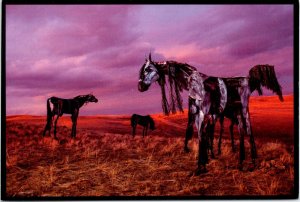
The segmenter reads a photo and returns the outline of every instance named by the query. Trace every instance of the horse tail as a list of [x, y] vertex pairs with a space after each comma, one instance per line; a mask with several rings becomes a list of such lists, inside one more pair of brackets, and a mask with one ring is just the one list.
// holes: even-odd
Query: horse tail
[[277, 79], [275, 71], [273, 66], [267, 64], [265, 65], [257, 65], [250, 69], [249, 74], [249, 83], [251, 92], [257, 90], [260, 96], [261, 95], [263, 94], [261, 88], [262, 86], [268, 89], [273, 91], [273, 93], [276, 93], [281, 101], [283, 101], [282, 90], [282, 89]]
[[47, 123], [51, 123], [52, 121], [52, 114], [50, 104], [51, 98], [48, 98], [46, 102], [48, 103], [46, 103], [47, 109]]

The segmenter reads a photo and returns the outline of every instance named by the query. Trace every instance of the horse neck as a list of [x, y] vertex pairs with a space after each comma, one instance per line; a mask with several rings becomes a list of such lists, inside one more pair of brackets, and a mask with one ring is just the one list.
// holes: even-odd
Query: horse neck
[[196, 71], [198, 70], [194, 67], [184, 63], [180, 63], [173, 61], [167, 61], [162, 63], [157, 63], [159, 68], [158, 69], [160, 73], [172, 79], [179, 84], [186, 90], [188, 90], [188, 79], [190, 75]]
[[78, 104], [78, 106], [79, 108], [83, 106], [87, 101], [87, 98], [84, 96], [78, 96], [73, 99], [76, 100]]

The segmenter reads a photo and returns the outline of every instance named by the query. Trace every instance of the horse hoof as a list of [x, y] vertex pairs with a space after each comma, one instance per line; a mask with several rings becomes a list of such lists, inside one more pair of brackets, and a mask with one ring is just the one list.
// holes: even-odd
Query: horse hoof
[[205, 168], [197, 168], [195, 172], [195, 176], [200, 176], [198, 175], [206, 173], [209, 171]]
[[188, 177], [191, 177], [195, 175], [195, 172], [191, 171], [190, 171], [188, 175]]
[[62, 145], [66, 144], [68, 142], [67, 139], [63, 139], [59, 141], [59, 144]]
[[251, 165], [253, 166], [249, 166], [248, 170], [251, 172], [253, 172], [255, 169], [255, 165]]
[[190, 149], [186, 147], [184, 149], [185, 153], [189, 153], [190, 151]]
[[252, 159], [252, 163], [249, 167], [248, 169], [250, 172], [254, 171], [256, 167], [255, 160], [256, 159]]

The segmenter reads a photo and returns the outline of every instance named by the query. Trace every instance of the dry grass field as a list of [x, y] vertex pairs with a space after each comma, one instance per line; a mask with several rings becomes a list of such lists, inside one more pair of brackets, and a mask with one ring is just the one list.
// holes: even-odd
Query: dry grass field
[[[222, 155], [216, 155], [216, 159], [210, 159], [207, 168], [208, 172], [199, 176], [193, 175], [197, 164], [197, 139], [195, 133], [193, 140], [188, 144], [192, 151], [186, 154], [183, 150], [187, 113], [164, 116], [160, 114], [152, 115], [156, 124], [156, 130], [149, 132], [147, 137], [141, 138], [142, 131], [140, 126], [137, 127], [137, 134], [134, 138], [131, 136], [130, 115], [115, 115], [79, 116], [76, 139], [70, 139], [71, 127], [71, 121], [69, 116], [64, 116], [59, 119], [57, 133], [59, 142], [48, 136], [43, 138], [42, 133], [46, 120], [46, 116], [31, 116], [23, 115], [6, 117], [6, 193], [9, 198], [28, 197], [73, 197], [86, 196], [90, 197], [105, 196], [172, 196], [176, 197], [215, 196], [219, 197], [242, 196], [290, 196], [294, 194], [295, 179], [294, 150], [294, 109], [293, 96], [284, 96], [285, 100], [282, 104], [275, 96], [265, 97], [251, 97], [250, 109], [253, 132], [256, 139], [258, 154], [256, 169], [252, 172], [247, 168], [251, 164], [249, 138], [245, 136], [246, 158], [242, 172], [238, 168], [238, 152], [232, 153], [229, 136], [229, 121], [225, 119], [225, 127], [222, 146]], [[219, 135], [219, 125], [217, 123], [215, 137], [215, 154], [217, 154], [217, 143]], [[236, 146], [239, 146], [237, 127], [234, 128]]]

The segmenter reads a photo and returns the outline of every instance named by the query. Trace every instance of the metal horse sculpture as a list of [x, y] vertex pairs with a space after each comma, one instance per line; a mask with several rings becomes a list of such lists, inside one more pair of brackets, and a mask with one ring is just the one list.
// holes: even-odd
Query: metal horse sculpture
[[136, 126], [139, 125], [143, 126], [143, 137], [147, 135], [147, 131], [149, 126], [151, 130], [153, 130], [155, 129], [155, 125], [154, 121], [151, 116], [148, 115], [144, 116], [136, 114], [133, 114], [131, 117], [131, 125], [133, 130], [132, 131], [132, 136], [134, 137], [136, 133], [135, 134], [136, 128]]
[[[252, 132], [250, 120], [249, 109], [249, 97], [253, 91], [257, 90], [259, 95], [262, 95], [262, 91], [261, 86], [265, 87], [271, 90], [278, 95], [280, 101], [283, 101], [281, 87], [278, 82], [274, 68], [274, 66], [268, 65], [256, 65], [255, 67], [251, 68], [247, 77], [243, 77], [223, 78], [228, 90], [228, 101], [225, 108], [223, 112], [219, 114], [220, 121], [221, 127], [218, 146], [218, 153], [221, 154], [221, 140], [224, 128], [223, 125], [224, 117], [230, 119], [231, 123], [229, 129], [230, 129], [232, 149], [234, 153], [235, 150], [233, 134], [233, 128], [235, 124], [238, 125], [239, 132], [240, 136], [240, 169], [242, 169], [242, 164], [245, 159], [244, 140], [244, 132], [250, 136], [251, 152], [252, 162], [255, 167], [255, 158], [257, 158], [257, 154], [254, 139]], [[211, 150], [213, 150], [213, 144], [214, 134], [212, 133], [210, 134], [211, 146]], [[186, 142], [191, 138], [191, 134], [186, 133]], [[245, 90], [244, 94], [240, 94], [242, 88]], [[215, 120], [214, 120], [211, 127], [214, 128]]]
[[[89, 95], [81, 95], [77, 96], [72, 99], [66, 99], [55, 97], [50, 97], [47, 101], [47, 121], [43, 134], [44, 137], [47, 130], [48, 131], [50, 136], [50, 132], [54, 116], [56, 115], [56, 118], [54, 124], [54, 138], [57, 139], [56, 134], [56, 127], [59, 116], [60, 117], [64, 114], [71, 114], [72, 124], [72, 128], [71, 137], [74, 138], [76, 137], [76, 132], [77, 120], [79, 112], [79, 110], [83, 105], [88, 103], [89, 102], [93, 102], [97, 103], [98, 102], [97, 98], [93, 95], [91, 94], [87, 94]], [[51, 111], [50, 102], [53, 104], [53, 108]]]
[[[212, 146], [214, 130], [214, 126], [216, 118], [221, 115], [226, 116], [228, 111], [229, 114], [235, 113], [238, 120], [239, 130], [241, 135], [240, 160], [240, 165], [245, 158], [243, 140], [243, 129], [250, 136], [251, 150], [251, 156], [254, 163], [257, 156], [253, 134], [252, 134], [248, 107], [250, 94], [256, 89], [262, 95], [261, 86], [264, 86], [272, 90], [282, 99], [281, 87], [278, 83], [273, 66], [267, 65], [258, 65], [250, 69], [249, 76], [245, 77], [224, 78], [208, 76], [202, 73], [198, 72], [196, 68], [185, 63], [179, 63], [174, 61], [156, 62], [152, 61], [150, 53], [149, 57], [140, 69], [138, 88], [141, 92], [148, 90], [151, 84], [157, 81], [161, 88], [162, 98], [162, 109], [167, 116], [171, 111], [176, 114], [176, 109], [183, 112], [181, 92], [186, 89], [189, 93], [188, 122], [186, 131], [185, 146], [185, 151], [189, 151], [188, 146], [188, 141], [192, 138], [193, 130], [193, 124], [195, 123], [197, 128], [199, 144], [198, 155], [198, 167], [195, 174], [206, 172], [206, 165], [208, 161], [208, 145], [213, 152]], [[165, 91], [166, 79], [167, 75], [169, 80], [170, 101], [167, 100]]]

